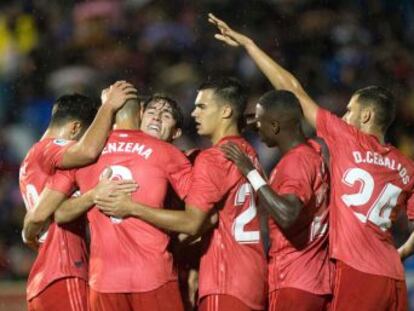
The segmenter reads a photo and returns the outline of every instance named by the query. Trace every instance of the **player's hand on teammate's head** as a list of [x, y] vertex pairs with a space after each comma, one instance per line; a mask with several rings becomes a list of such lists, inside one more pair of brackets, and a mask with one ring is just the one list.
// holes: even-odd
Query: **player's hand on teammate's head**
[[108, 105], [115, 111], [119, 109], [129, 100], [138, 100], [138, 92], [136, 88], [132, 84], [125, 81], [117, 81], [108, 88], [103, 90], [101, 95], [102, 105]]
[[222, 20], [218, 18], [211, 13], [209, 13], [208, 16], [208, 20], [209, 22], [217, 27], [220, 33], [219, 34], [215, 34], [215, 38], [218, 40], [223, 42], [231, 46], [237, 47], [241, 45], [244, 46], [248, 44], [248, 43], [252, 41], [246, 36], [242, 34], [235, 31], [231, 28]]
[[252, 162], [248, 156], [242, 151], [240, 149], [236, 144], [232, 142], [227, 143], [220, 146], [221, 151], [225, 154], [226, 158], [233, 162], [238, 168], [245, 177], [250, 171], [255, 169], [255, 168]]

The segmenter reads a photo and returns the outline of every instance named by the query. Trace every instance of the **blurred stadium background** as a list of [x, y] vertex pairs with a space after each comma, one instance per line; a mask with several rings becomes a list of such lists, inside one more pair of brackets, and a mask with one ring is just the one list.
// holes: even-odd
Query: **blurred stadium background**
[[[24, 283], [35, 254], [24, 246], [20, 239], [21, 224], [25, 211], [18, 187], [18, 172], [19, 164], [29, 148], [40, 136], [47, 124], [53, 100], [62, 93], [75, 91], [99, 97], [101, 89], [118, 79], [130, 80], [144, 94], [161, 91], [176, 97], [189, 117], [198, 84], [210, 75], [231, 75], [239, 77], [250, 88], [250, 103], [271, 87], [243, 51], [225, 47], [213, 38], [214, 30], [207, 22], [207, 12], [213, 12], [236, 28], [252, 36], [258, 44], [298, 76], [307, 89], [320, 103], [339, 114], [343, 113], [352, 90], [371, 84], [379, 84], [391, 88], [398, 99], [398, 117], [391, 130], [388, 139], [414, 160], [414, 2], [410, 0], [327, 0], [323, 1], [301, 0], [204, 0], [196, 1], [174, 0], [76, 1], [14, 1], [0, 0], [0, 282], [0, 310], [24, 310]], [[252, 134], [246, 133], [258, 149], [263, 164], [269, 170], [278, 159], [278, 151], [269, 151]], [[186, 118], [186, 134], [178, 143], [183, 149], [206, 144], [195, 135], [190, 118]], [[407, 280], [410, 290], [410, 305], [414, 308], [414, 260], [408, 260], [406, 264]], [[397, 246], [407, 237], [406, 223], [402, 219], [395, 236]]]

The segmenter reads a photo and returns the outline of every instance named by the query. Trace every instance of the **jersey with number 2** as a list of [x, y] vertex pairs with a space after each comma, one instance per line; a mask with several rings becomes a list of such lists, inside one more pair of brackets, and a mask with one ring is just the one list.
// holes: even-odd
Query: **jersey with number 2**
[[207, 249], [201, 257], [199, 283], [199, 298], [214, 294], [225, 294], [234, 296], [253, 309], [260, 309], [264, 308], [266, 274], [266, 263], [262, 246], [254, 193], [252, 188], [233, 163], [226, 159], [219, 146], [230, 141], [238, 145], [253, 161], [257, 162], [257, 157], [253, 148], [242, 137], [226, 137], [212, 147], [201, 152], [196, 159], [193, 169], [192, 184], [185, 204], [195, 206], [207, 212], [215, 208], [219, 214], [219, 220], [218, 227], [212, 232]]
[[330, 248], [331, 256], [362, 272], [404, 280], [404, 271], [398, 253], [393, 243], [390, 229], [399, 212], [406, 211], [410, 219], [414, 219], [414, 198], [413, 194], [414, 180], [414, 164], [391, 145], [382, 145], [375, 136], [364, 133], [324, 109], [319, 109], [317, 117], [317, 128], [318, 136], [322, 137], [328, 145], [330, 153], [331, 184], [330, 223]]

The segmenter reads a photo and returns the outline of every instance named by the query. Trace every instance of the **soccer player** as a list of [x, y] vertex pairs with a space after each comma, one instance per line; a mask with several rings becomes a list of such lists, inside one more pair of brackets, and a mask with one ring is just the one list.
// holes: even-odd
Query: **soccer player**
[[270, 261], [268, 269], [269, 291], [269, 311], [296, 310], [321, 311], [326, 309], [332, 296], [333, 271], [328, 252], [328, 172], [321, 153], [321, 147], [315, 140], [306, 140], [301, 127], [302, 111], [297, 98], [290, 91], [270, 91], [261, 97], [256, 106], [256, 127], [263, 142], [269, 147], [278, 147], [283, 156], [272, 172], [269, 184], [259, 175], [250, 159], [236, 145], [229, 143], [221, 146], [227, 157], [233, 161], [252, 184], [258, 194], [260, 206], [265, 208], [271, 217], [269, 222], [271, 245], [269, 253]]
[[185, 211], [176, 211], [161, 209], [155, 209], [145, 204], [138, 204], [124, 195], [102, 199], [96, 202], [100, 209], [109, 215], [127, 215], [137, 217], [163, 229], [195, 235], [201, 233], [205, 228], [205, 223], [209, 221], [209, 214], [217, 210], [219, 217], [218, 227], [209, 233], [206, 249], [201, 258], [199, 278], [199, 291], [200, 303], [199, 310], [263, 310], [265, 306], [266, 264], [260, 236], [255, 197], [250, 185], [231, 161], [227, 160], [219, 148], [224, 143], [232, 141], [251, 157], [256, 164], [258, 163], [255, 151], [240, 135], [239, 125], [246, 105], [246, 97], [244, 89], [239, 82], [233, 79], [222, 79], [205, 83], [199, 88], [192, 115], [196, 120], [198, 134], [209, 138], [214, 146], [200, 152], [194, 164], [191, 187], [187, 196]]
[[216, 25], [220, 31], [216, 38], [230, 45], [243, 47], [276, 89], [289, 90], [298, 97], [306, 119], [317, 131], [318, 136], [324, 139], [330, 151], [331, 195], [329, 208], [330, 216], [330, 255], [336, 262], [336, 274], [334, 296], [331, 308], [335, 310], [407, 310], [407, 293], [403, 268], [400, 257], [393, 243], [390, 229], [395, 218], [402, 209], [406, 211], [410, 220], [414, 219], [413, 177], [414, 165], [393, 146], [385, 143], [384, 136], [395, 115], [395, 103], [391, 93], [382, 87], [371, 86], [355, 91], [349, 102], [342, 120], [316, 104], [305, 91], [297, 79], [268, 56], [249, 38], [233, 30], [225, 23], [211, 14], [210, 21]]
[[[103, 147], [106, 137], [111, 126], [113, 113], [129, 98], [134, 98], [136, 90], [129, 84], [122, 82], [117, 82], [106, 91], [104, 101], [96, 116], [97, 104], [88, 97], [77, 94], [63, 96], [57, 99], [53, 107], [51, 119], [49, 126], [41, 140], [32, 147], [23, 162], [20, 171], [20, 189], [28, 211], [26, 223], [34, 222], [34, 229], [26, 235], [30, 243], [37, 246], [37, 235], [43, 224], [39, 219], [36, 205], [42, 192], [44, 185], [57, 168], [64, 168], [85, 164], [93, 161]], [[43, 233], [39, 239], [41, 243], [38, 254], [30, 273], [27, 286], [28, 310], [74, 310], [86, 310], [87, 306], [86, 282], [87, 278], [87, 260], [82, 228], [84, 224], [80, 219], [77, 223], [69, 224], [64, 228], [51, 224], [48, 231]], [[77, 142], [71, 142], [81, 136], [93, 119], [96, 114], [95, 120], [82, 139]]]
[[[87, 113], [87, 117], [91, 118], [91, 112], [87, 110], [91, 103], [89, 99], [81, 95], [71, 95], [60, 97], [53, 107], [50, 125], [39, 142], [31, 148], [21, 166], [20, 175], [20, 189], [28, 210], [24, 223], [23, 238], [26, 243], [36, 247], [38, 235], [53, 212], [43, 209], [33, 208], [39, 200], [41, 192], [47, 180], [46, 176], [52, 175], [57, 168], [65, 169], [82, 166], [94, 162], [103, 148], [108, 134], [112, 127], [112, 121], [114, 114], [127, 100], [136, 98], [136, 89], [130, 84], [124, 81], [119, 81], [102, 91], [102, 105], [88, 130], [79, 120], [85, 120], [90, 123], [92, 119], [78, 118], [83, 112]], [[72, 140], [81, 136], [82, 132], [86, 133], [77, 143]], [[44, 173], [42, 178], [36, 179], [40, 169]], [[54, 196], [48, 196], [50, 201], [55, 200]], [[32, 187], [32, 178], [37, 180]]]
[[[90, 226], [91, 236], [89, 270], [90, 300], [92, 310], [183, 310], [171, 256], [167, 250], [169, 238], [166, 233], [138, 219], [132, 218], [108, 217], [95, 208], [88, 210], [87, 216]], [[95, 164], [77, 170], [57, 172], [49, 186], [51, 191], [69, 194], [76, 184], [82, 193], [86, 193], [96, 185], [108, 166], [112, 171], [112, 179], [126, 179], [136, 181], [139, 186], [138, 190], [132, 194], [132, 199], [159, 208], [163, 206], [169, 183], [181, 198], [187, 194], [191, 175], [191, 164], [180, 150], [168, 143], [139, 131], [140, 119], [140, 104], [136, 101], [127, 102], [116, 114], [115, 130], [111, 133], [101, 155]], [[158, 123], [151, 121], [155, 131], [161, 128]]]

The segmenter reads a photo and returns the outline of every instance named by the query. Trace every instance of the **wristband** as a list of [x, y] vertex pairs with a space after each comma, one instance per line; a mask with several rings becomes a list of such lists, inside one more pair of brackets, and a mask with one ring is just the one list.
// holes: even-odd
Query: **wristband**
[[267, 185], [267, 183], [255, 168], [248, 173], [246, 177], [252, 186], [255, 191], [258, 191], [262, 186]]

